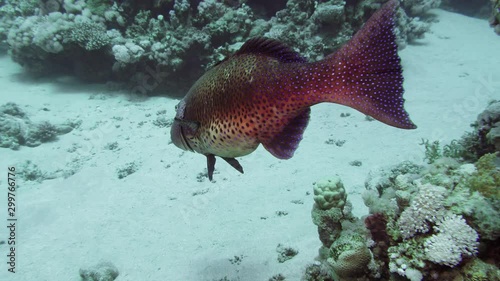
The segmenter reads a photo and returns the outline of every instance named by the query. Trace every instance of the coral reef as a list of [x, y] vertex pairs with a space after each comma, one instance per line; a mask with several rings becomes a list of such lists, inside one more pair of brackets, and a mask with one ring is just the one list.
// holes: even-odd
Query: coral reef
[[[488, 106], [482, 113], [478, 115], [477, 121], [477, 129], [481, 146], [484, 147], [483, 152], [479, 157], [487, 153], [490, 153], [494, 151], [499, 152], [500, 150], [500, 101], [492, 101]], [[500, 9], [500, 5], [499, 7], [496, 9]]]
[[483, 196], [488, 199], [490, 199], [494, 202], [500, 201], [500, 173], [496, 164], [495, 163], [497, 156], [494, 154], [486, 154], [480, 158], [476, 164], [476, 171], [471, 174], [466, 180], [466, 185], [473, 191], [477, 191]]
[[406, 1], [402, 1], [402, 5], [408, 10], [410, 15], [415, 16], [420, 15], [424, 13], [433, 8], [436, 8], [440, 6], [441, 2], [441, 0], [404, 0]]
[[[326, 203], [323, 197], [315, 197], [316, 202], [313, 207], [313, 222], [317, 224], [323, 246], [319, 249], [318, 265], [309, 265], [303, 280], [366, 280], [403, 280], [399, 278], [415, 281], [424, 280], [460, 280], [496, 280], [494, 279], [475, 279], [477, 274], [471, 270], [486, 262], [495, 264], [488, 264], [483, 276], [496, 276], [500, 274], [498, 256], [488, 249], [494, 248], [500, 236], [500, 210], [498, 192], [500, 172], [493, 162], [495, 155], [486, 153], [474, 166], [448, 158], [442, 158], [427, 166], [423, 167], [405, 162], [399, 165], [380, 170], [368, 177], [363, 198], [371, 213], [364, 220], [364, 227], [361, 227], [359, 219], [346, 215], [346, 211], [337, 207], [343, 204], [328, 204], [332, 209], [320, 210], [318, 203]], [[315, 185], [315, 193], [337, 190], [341, 183], [340, 179], [334, 178]], [[332, 202], [348, 202], [346, 196], [337, 196]], [[318, 209], [322, 212], [318, 223]]]
[[[317, 225], [322, 245], [319, 250], [317, 262], [307, 267], [302, 280], [409, 280], [413, 281], [430, 280], [500, 280], [500, 194], [500, 168], [498, 164], [498, 152], [479, 155], [469, 164], [461, 152], [464, 146], [457, 142], [441, 148], [438, 143], [423, 141], [430, 164], [423, 166], [408, 162], [370, 172], [365, 183], [366, 190], [361, 194], [365, 204], [369, 209], [369, 215], [362, 220], [349, 215], [348, 203], [344, 185], [338, 177], [315, 183], [314, 188], [313, 222]], [[497, 126], [498, 118], [497, 102], [493, 102], [479, 115], [475, 135], [487, 135]]]
[[492, 5], [492, 12], [490, 18], [490, 24], [494, 29], [497, 34], [500, 35], [500, 1], [498, 0], [493, 0], [491, 1]]
[[314, 198], [315, 202], [313, 206], [312, 215], [313, 223], [317, 225], [320, 239], [323, 245], [319, 250], [320, 268], [315, 268], [316, 265], [311, 265], [306, 271], [303, 280], [332, 280], [336, 278], [354, 278], [363, 276], [370, 272], [368, 265], [372, 260], [372, 256], [371, 252], [368, 248], [364, 231], [359, 229], [364, 229], [361, 220], [354, 218], [351, 213], [351, 204], [347, 200], [347, 196], [342, 182], [339, 177], [332, 177], [331, 179], [319, 181], [314, 184]]
[[442, 0], [442, 4], [441, 4], [440, 8], [452, 11], [453, 12], [460, 13], [466, 15], [485, 19], [489, 17], [491, 13], [491, 3], [495, 1], [487, 0], [478, 0], [474, 1], [464, 0]]
[[335, 177], [331, 179], [319, 181], [314, 184], [314, 197], [315, 203], [313, 206], [312, 213], [313, 223], [318, 226], [318, 232], [321, 240], [325, 248], [330, 248], [332, 244], [340, 235], [342, 229], [341, 222], [344, 218], [345, 215], [351, 215], [349, 214], [344, 214], [344, 208], [347, 202], [346, 200], [347, 196], [343, 185], [339, 177]]
[[458, 140], [453, 140], [452, 142], [441, 147], [440, 141], [430, 141], [426, 139], [422, 139], [421, 145], [425, 147], [425, 159], [431, 164], [438, 159], [443, 157], [447, 157], [470, 162], [475, 162], [484, 155], [490, 153], [500, 152], [500, 101], [493, 100], [486, 108], [483, 112], [478, 115], [476, 122], [471, 125], [474, 129], [472, 132], [467, 132]]
[[[385, 210], [381, 208], [375, 208], [383, 212], [388, 221], [386, 230], [389, 236], [390, 245], [387, 249], [389, 260], [388, 269], [390, 274], [397, 274], [411, 280], [419, 280], [429, 277], [431, 273], [435, 276], [441, 274], [451, 274], [460, 275], [459, 271], [452, 270], [463, 265], [465, 260], [476, 255], [483, 245], [493, 244], [498, 237], [498, 227], [500, 223], [496, 220], [500, 213], [500, 208], [494, 204], [495, 200], [490, 200], [484, 197], [469, 183], [478, 177], [474, 167], [469, 164], [463, 164], [448, 158], [443, 158], [436, 161], [424, 169], [418, 174], [400, 174], [383, 189], [381, 193], [367, 190], [363, 196], [366, 204], [370, 206], [377, 202], [376, 196], [387, 203], [393, 201], [393, 206]], [[493, 172], [491, 164], [487, 172], [488, 176], [487, 184], [491, 184], [490, 177]], [[401, 196], [402, 191], [406, 191], [408, 196]], [[375, 259], [379, 262], [379, 253]], [[439, 265], [450, 267], [446, 269]], [[367, 181], [367, 188], [371, 183]]]
[[[319, 1], [284, 0], [280, 1], [257, 1], [253, 0], [225, 1], [206, 0], [202, 1], [174, 0], [170, 1], [155, 1], [49, 0], [42, 1], [30, 0], [3, 0], [0, 4], [0, 41], [4, 47], [8, 45], [9, 51], [14, 60], [36, 75], [55, 72], [72, 73], [83, 79], [94, 81], [116, 80], [129, 82], [132, 91], [142, 94], [161, 91], [166, 87], [181, 94], [209, 67], [235, 51], [250, 37], [265, 36], [280, 40], [293, 47], [308, 59], [317, 60], [332, 52], [346, 42], [380, 6], [382, 1], [366, 0], [344, 1], [339, 0]], [[439, 0], [414, 0], [404, 2], [398, 14], [398, 38], [401, 46], [412, 40], [421, 36], [429, 29], [424, 17], [428, 9], [438, 5]]]

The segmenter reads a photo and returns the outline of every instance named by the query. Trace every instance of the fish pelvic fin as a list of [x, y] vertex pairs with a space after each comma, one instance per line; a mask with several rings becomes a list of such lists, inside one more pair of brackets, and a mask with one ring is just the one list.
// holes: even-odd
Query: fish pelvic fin
[[[215, 155], [211, 154], [206, 154], [207, 160], [207, 172], [209, 180], [211, 181], [213, 180], [213, 176], [215, 169], [216, 160]], [[241, 173], [243, 174], [244, 172], [242, 167], [238, 161], [234, 158], [220, 157], [224, 160], [229, 164], [235, 169]]]
[[325, 95], [319, 95], [319, 102], [331, 102], [345, 105], [353, 108], [382, 122], [395, 127], [405, 129], [413, 129], [417, 126], [412, 122], [404, 108], [402, 68], [394, 31], [396, 10], [399, 4], [398, 0], [390, 0], [370, 18], [351, 40], [338, 51], [321, 61], [310, 64], [307, 68], [319, 69], [320, 74], [324, 74], [331, 79], [324, 79], [317, 88], [322, 92], [327, 89]]

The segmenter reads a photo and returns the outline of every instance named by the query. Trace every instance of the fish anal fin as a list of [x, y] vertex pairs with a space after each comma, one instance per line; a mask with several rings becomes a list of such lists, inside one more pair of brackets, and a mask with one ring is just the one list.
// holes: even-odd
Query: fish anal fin
[[303, 137], [303, 134], [306, 128], [309, 121], [311, 108], [307, 108], [301, 113], [295, 117], [291, 119], [281, 132], [267, 139], [261, 140], [261, 142], [265, 148], [267, 150], [274, 156], [280, 159], [288, 159], [292, 157], [298, 146]]

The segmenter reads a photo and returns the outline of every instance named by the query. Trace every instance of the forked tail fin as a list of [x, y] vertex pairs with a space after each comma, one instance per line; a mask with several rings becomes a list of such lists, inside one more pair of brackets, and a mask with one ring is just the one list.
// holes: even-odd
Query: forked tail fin
[[396, 10], [399, 4], [397, 0], [390, 0], [367, 21], [351, 40], [338, 51], [323, 60], [310, 65], [318, 69], [322, 75], [327, 70], [329, 77], [326, 88], [324, 82], [320, 83], [325, 88], [317, 90], [324, 92], [327, 87], [325, 95], [321, 95], [321, 101], [332, 102], [349, 106], [378, 120], [392, 126], [405, 129], [413, 129], [417, 126], [412, 122], [404, 108], [402, 69], [397, 51], [396, 38], [394, 31]]

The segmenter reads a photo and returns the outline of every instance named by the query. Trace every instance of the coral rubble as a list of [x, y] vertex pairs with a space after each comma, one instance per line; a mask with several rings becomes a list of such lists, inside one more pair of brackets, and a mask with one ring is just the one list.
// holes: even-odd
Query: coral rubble
[[6, 103], [0, 107], [0, 147], [10, 148], [16, 151], [21, 146], [36, 147], [43, 143], [52, 141], [56, 139], [58, 135], [66, 134], [74, 129], [78, 125], [69, 121], [65, 124], [57, 125], [53, 125], [47, 121], [43, 121], [39, 123], [35, 123], [30, 120], [25, 112], [15, 103]]

